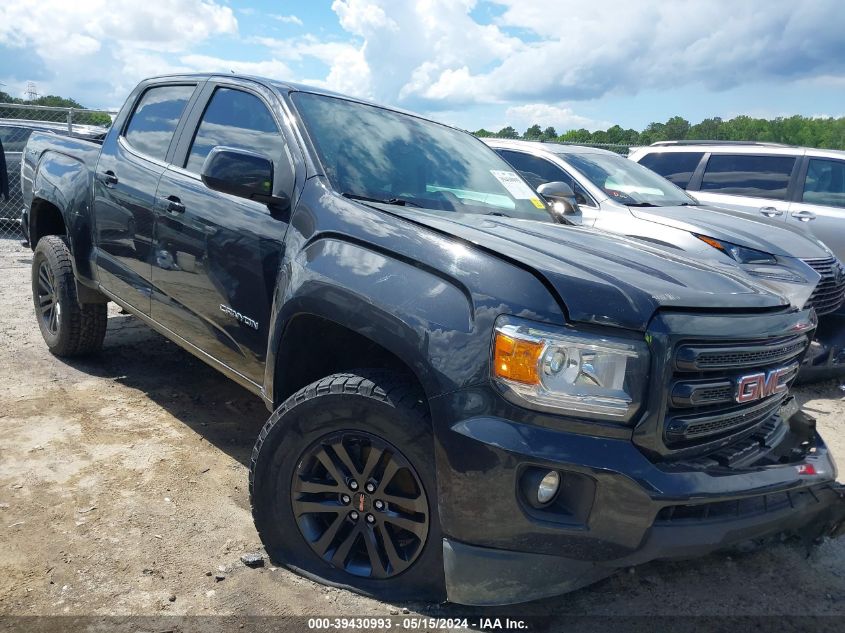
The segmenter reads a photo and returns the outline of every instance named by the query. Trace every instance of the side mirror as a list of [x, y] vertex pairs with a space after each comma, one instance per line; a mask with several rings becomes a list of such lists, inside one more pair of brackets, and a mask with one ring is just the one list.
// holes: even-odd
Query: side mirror
[[559, 181], [554, 181], [540, 185], [537, 189], [538, 193], [550, 203], [553, 209], [561, 215], [565, 221], [572, 223], [580, 223], [581, 217], [581, 211], [576, 199], [574, 191], [567, 183]]
[[205, 159], [201, 172], [201, 179], [206, 186], [213, 190], [252, 200], [276, 207], [286, 207], [290, 204], [287, 195], [273, 194], [274, 174], [273, 162], [265, 156], [245, 150], [219, 146], [213, 148]]

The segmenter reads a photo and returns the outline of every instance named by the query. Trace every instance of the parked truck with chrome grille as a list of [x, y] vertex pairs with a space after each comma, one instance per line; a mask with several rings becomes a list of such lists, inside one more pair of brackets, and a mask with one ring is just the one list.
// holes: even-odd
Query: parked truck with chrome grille
[[59, 357], [99, 351], [106, 332], [106, 302], [114, 303], [261, 397], [273, 413], [256, 441], [249, 471], [254, 524], [272, 559], [310, 577], [388, 599], [448, 600], [468, 604], [504, 604], [564, 592], [644, 561], [702, 553], [786, 533], [812, 540], [840, 533], [845, 506], [833, 460], [810, 418], [787, 392], [816, 325], [813, 310], [798, 310], [733, 267], [723, 269], [635, 241], [565, 224], [497, 154], [469, 134], [417, 116], [308, 87], [232, 75], [183, 75], [144, 80], [130, 96], [102, 144], [34, 133], [25, 147], [22, 178], [34, 251], [32, 285], [36, 318], [48, 347]]

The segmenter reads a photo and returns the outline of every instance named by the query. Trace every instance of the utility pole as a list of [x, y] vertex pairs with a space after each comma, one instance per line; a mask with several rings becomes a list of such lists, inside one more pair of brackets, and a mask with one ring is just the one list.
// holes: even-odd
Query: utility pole
[[30, 101], [36, 99], [39, 95], [37, 91], [35, 82], [29, 81], [26, 86], [25, 95], [26, 99]]

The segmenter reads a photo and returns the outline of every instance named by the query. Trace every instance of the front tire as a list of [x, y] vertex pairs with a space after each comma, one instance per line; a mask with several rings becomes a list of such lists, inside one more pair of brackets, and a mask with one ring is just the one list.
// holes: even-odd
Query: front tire
[[261, 432], [253, 451], [250, 473], [251, 504], [256, 527], [271, 559], [317, 580], [387, 600], [441, 601], [445, 599], [441, 534], [437, 510], [433, 439], [428, 411], [416, 385], [389, 371], [363, 371], [329, 376], [301, 389], [276, 410]]
[[43, 337], [50, 351], [56, 356], [67, 357], [95, 353], [101, 349], [107, 326], [107, 307], [105, 303], [79, 305], [69, 247], [64, 237], [52, 235], [40, 238], [33, 255], [32, 272], [32, 292], [36, 318]]

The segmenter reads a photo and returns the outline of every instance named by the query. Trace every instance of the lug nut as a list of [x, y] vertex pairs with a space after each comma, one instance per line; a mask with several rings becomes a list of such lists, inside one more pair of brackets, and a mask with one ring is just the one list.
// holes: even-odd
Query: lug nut
[[349, 485], [348, 483], [350, 489], [354, 491], [358, 489], [358, 485], [356, 481], [352, 480], [350, 480]]
[[365, 488], [368, 493], [373, 493], [375, 490], [375, 486], [371, 483], [367, 483], [365, 487]]
[[356, 511], [352, 511], [349, 516], [354, 522], [354, 520], [358, 520], [359, 516], [358, 512]]
[[376, 500], [374, 503], [374, 507], [378, 510], [383, 510], [384, 508], [384, 503], [380, 500]]
[[366, 521], [371, 524], [374, 523], [375, 523], [375, 517], [371, 514], [367, 514], [366, 517]]
[[341, 500], [343, 504], [349, 504], [351, 500], [352, 499], [348, 496], [350, 495], [342, 494], [341, 496]]

